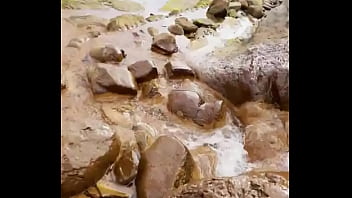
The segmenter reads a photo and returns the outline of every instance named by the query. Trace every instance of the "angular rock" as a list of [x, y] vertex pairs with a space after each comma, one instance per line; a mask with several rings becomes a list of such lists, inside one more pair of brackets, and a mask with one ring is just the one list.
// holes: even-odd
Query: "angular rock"
[[[72, 133], [63, 134], [62, 146], [61, 169], [61, 197], [66, 198], [82, 192], [82, 191], [95, 184], [99, 179], [103, 177], [107, 169], [112, 165], [119, 153], [120, 141], [118, 137], [113, 134], [109, 136], [107, 131], [98, 131], [102, 129], [88, 127], [77, 133], [81, 135], [80, 139], [85, 137], [86, 141], [75, 141], [74, 138], [79, 138]], [[63, 127], [65, 128], [65, 122]]]
[[141, 85], [142, 89], [142, 97], [147, 98], [151, 98], [159, 96], [161, 96], [161, 93], [159, 91], [159, 86], [158, 79], [153, 79], [152, 81], [146, 82]]
[[193, 120], [195, 123], [201, 126], [212, 124], [215, 121], [222, 117], [221, 115], [223, 107], [223, 101], [217, 101], [213, 103], [205, 103], [200, 106], [196, 116]]
[[198, 179], [206, 178], [210, 178], [214, 177], [216, 173], [217, 161], [217, 155], [215, 151], [209, 146], [200, 146], [196, 148], [191, 150], [190, 151], [192, 155], [192, 156], [200, 170], [199, 169], [200, 174], [200, 178]]
[[207, 18], [201, 18], [193, 20], [193, 23], [199, 27], [211, 28], [215, 29], [218, 25], [211, 20]]
[[197, 31], [198, 27], [195, 25], [185, 17], [180, 17], [175, 19], [175, 24], [180, 25], [183, 29], [185, 34], [187, 34], [192, 33]]
[[199, 106], [203, 103], [204, 103], [200, 97], [197, 92], [184, 90], [174, 90], [169, 93], [168, 98], [168, 102], [167, 106], [169, 110], [170, 111], [181, 117], [189, 118], [192, 119], [196, 118], [198, 112]]
[[173, 34], [176, 35], [183, 35], [184, 33], [184, 32], [183, 28], [179, 25], [171, 25], [168, 27], [168, 31]]
[[157, 132], [154, 128], [147, 124], [143, 123], [139, 123], [134, 126], [133, 126], [132, 130], [134, 131], [135, 136], [139, 149], [141, 153], [143, 152], [153, 144], [158, 133]]
[[186, 63], [179, 61], [169, 61], [165, 66], [166, 71], [168, 78], [173, 79], [173, 78], [184, 77], [194, 77], [195, 75], [193, 71]]
[[107, 26], [107, 30], [110, 31], [119, 31], [131, 29], [140, 25], [146, 23], [144, 17], [139, 15], [129, 14], [124, 14], [111, 19]]
[[250, 5], [247, 10], [248, 13], [254, 17], [259, 19], [260, 17], [261, 19], [264, 15], [263, 8], [260, 6]]
[[132, 144], [121, 148], [122, 152], [122, 154], [120, 158], [115, 162], [113, 169], [113, 171], [116, 177], [116, 181], [120, 184], [125, 185], [129, 184], [136, 176], [137, 174], [140, 156], [140, 155], [137, 144]]
[[157, 35], [153, 38], [153, 42], [151, 48], [152, 51], [165, 55], [170, 55], [179, 51], [177, 46], [175, 37], [167, 33], [162, 33]]
[[195, 169], [195, 163], [189, 151], [180, 141], [173, 137], [165, 136], [161, 136], [142, 154], [139, 166], [138, 173], [136, 180], [137, 196], [140, 198], [164, 198], [168, 191], [179, 187], [191, 181], [193, 173]]
[[103, 63], [99, 63], [89, 71], [88, 75], [92, 86], [92, 90], [94, 94], [99, 94], [107, 92], [112, 92], [122, 94], [128, 94], [137, 95], [137, 87], [136, 82], [134, 78], [130, 72], [126, 69]]
[[152, 62], [147, 60], [142, 60], [144, 61], [138, 61], [128, 67], [128, 69], [136, 79], [137, 83], [140, 83], [151, 80], [158, 77], [158, 73], [157, 69]]
[[279, 183], [275, 180], [265, 175], [243, 175], [234, 177], [226, 178], [221, 178], [205, 179], [193, 184], [188, 184], [174, 191], [172, 194], [166, 197], [170, 198], [193, 198], [212, 197], [216, 198], [218, 197], [235, 198], [242, 197], [261, 198], [265, 197], [278, 198], [288, 198], [287, 186], [283, 185]]
[[93, 58], [103, 63], [107, 62], [111, 62], [115, 63], [120, 62], [126, 57], [126, 55], [124, 51], [117, 48], [117, 47], [110, 45], [105, 45], [107, 46], [94, 48], [90, 50], [89, 55]]
[[229, 6], [229, 1], [225, 0], [213, 0], [208, 9], [206, 13], [206, 16], [210, 19], [216, 22], [220, 22], [224, 20], [227, 15], [228, 10]]
[[154, 36], [158, 35], [159, 32], [158, 29], [157, 29], [153, 27], [148, 27], [147, 30], [149, 34], [149, 35], [154, 37]]
[[237, 11], [241, 9], [242, 5], [241, 2], [237, 1], [238, 2], [230, 2], [229, 5], [229, 9], [233, 9]]

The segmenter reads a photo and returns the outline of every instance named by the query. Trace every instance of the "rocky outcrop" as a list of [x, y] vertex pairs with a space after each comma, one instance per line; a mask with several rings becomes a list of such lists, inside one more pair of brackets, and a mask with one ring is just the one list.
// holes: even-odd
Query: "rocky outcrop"
[[146, 82], [158, 77], [158, 73], [157, 69], [154, 65], [153, 62], [146, 60], [141, 60], [143, 61], [138, 61], [128, 67], [128, 69], [132, 74], [135, 78], [138, 84], [139, 83]]
[[173, 78], [186, 77], [194, 77], [194, 73], [192, 69], [184, 62], [178, 61], [169, 61], [165, 66], [165, 68], [168, 78], [173, 79]]
[[122, 61], [126, 56], [125, 52], [122, 50], [112, 45], [106, 45], [106, 46], [94, 48], [90, 50], [89, 55], [100, 62], [104, 63], [108, 62], [117, 63]]
[[224, 20], [227, 15], [229, 5], [229, 1], [227, 0], [213, 0], [209, 6], [209, 7], [206, 13], [206, 16], [210, 19], [216, 22], [220, 22]]
[[142, 154], [138, 171], [138, 175], [136, 179], [137, 195], [140, 198], [163, 198], [171, 190], [179, 187], [191, 181], [193, 172], [195, 169], [195, 164], [189, 151], [180, 141], [173, 137], [165, 136], [161, 136]]
[[167, 33], [162, 33], [157, 35], [153, 38], [153, 42], [151, 48], [152, 51], [165, 55], [171, 55], [174, 53], [178, 52], [178, 48], [176, 42], [175, 37]]
[[184, 32], [183, 28], [179, 25], [175, 24], [177, 25], [171, 25], [168, 27], [168, 31], [173, 34], [176, 35], [183, 35], [184, 33]]
[[89, 78], [92, 88], [93, 93], [99, 94], [107, 92], [112, 92], [122, 94], [129, 94], [133, 95], [137, 94], [137, 86], [134, 78], [130, 72], [126, 69], [112, 65], [101, 63], [99, 63], [95, 66], [91, 67], [88, 73]]
[[211, 197], [218, 198], [222, 197], [231, 198], [243, 197], [260, 198], [264, 197], [279, 198], [288, 198], [287, 186], [283, 185], [281, 180], [285, 181], [285, 179], [277, 175], [274, 176], [263, 173], [265, 174], [247, 175], [243, 175], [235, 177], [225, 178], [221, 178], [205, 179], [198, 182], [194, 184], [188, 184], [176, 190], [173, 194], [168, 196], [170, 198], [194, 198]]

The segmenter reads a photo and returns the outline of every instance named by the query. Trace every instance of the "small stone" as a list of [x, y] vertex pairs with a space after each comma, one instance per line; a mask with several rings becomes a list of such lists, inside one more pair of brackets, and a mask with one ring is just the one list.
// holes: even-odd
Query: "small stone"
[[157, 35], [159, 31], [157, 31], [159, 30], [153, 27], [148, 27], [147, 30], [149, 34], [153, 37]]
[[187, 34], [191, 33], [196, 32], [196, 30], [199, 28], [195, 25], [185, 17], [180, 17], [175, 19], [175, 24], [180, 25], [183, 29], [185, 34]]
[[165, 55], [171, 55], [174, 53], [178, 52], [178, 48], [176, 44], [176, 40], [174, 36], [167, 33], [163, 33], [156, 35], [153, 39], [153, 41], [151, 49], [152, 51]]
[[183, 117], [187, 118], [192, 119], [196, 118], [199, 106], [203, 103], [204, 103], [200, 97], [197, 92], [185, 90], [174, 90], [169, 93], [168, 98], [168, 102], [167, 106], [169, 110], [170, 111], [175, 114], [177, 114], [177, 112], [181, 112], [183, 116]]
[[158, 74], [157, 69], [152, 62], [147, 60], [142, 60], [144, 61], [138, 61], [128, 67], [128, 69], [136, 79], [137, 83], [141, 83], [158, 77]]
[[176, 35], [183, 35], [184, 33], [184, 32], [183, 28], [179, 25], [171, 25], [168, 27], [168, 31], [173, 34]]
[[229, 5], [229, 9], [233, 9], [237, 11], [241, 9], [242, 5], [241, 2], [230, 2]]
[[110, 45], [107, 45], [103, 47], [92, 48], [94, 49], [90, 50], [89, 55], [93, 58], [103, 63], [108, 62], [116, 63], [117, 62], [121, 62], [126, 56], [125, 52], [114, 46]]
[[173, 79], [171, 78], [186, 77], [193, 77], [195, 76], [193, 70], [185, 63], [178, 61], [169, 61], [165, 66], [166, 71], [168, 78]]
[[260, 19], [258, 18], [262, 18], [264, 15], [263, 8], [260, 6], [251, 5], [250, 7], [249, 5], [247, 12], [254, 17]]
[[137, 86], [134, 78], [130, 72], [126, 69], [103, 63], [100, 63], [95, 67], [89, 71], [89, 78], [92, 85], [93, 93], [98, 94], [108, 92], [112, 92], [122, 94], [128, 94], [137, 95]]

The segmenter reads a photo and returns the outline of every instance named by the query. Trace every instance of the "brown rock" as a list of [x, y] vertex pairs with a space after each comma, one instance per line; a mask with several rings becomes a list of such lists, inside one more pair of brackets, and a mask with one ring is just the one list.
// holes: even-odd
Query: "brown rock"
[[158, 77], [158, 74], [157, 69], [152, 62], [147, 60], [142, 60], [144, 61], [138, 61], [128, 67], [128, 69], [136, 79], [137, 83], [145, 82]]
[[210, 19], [216, 22], [220, 22], [224, 20], [227, 15], [229, 5], [229, 1], [225, 0], [213, 0], [208, 9], [206, 13], [206, 16]]
[[189, 182], [191, 180], [195, 165], [194, 161], [189, 151], [180, 141], [173, 137], [165, 136], [161, 136], [154, 142], [152, 146], [143, 153], [141, 157], [138, 173], [136, 180], [137, 196], [140, 198], [163, 198], [171, 190]]
[[199, 169], [200, 174], [201, 174], [199, 179], [206, 178], [210, 178], [215, 176], [217, 163], [217, 155], [216, 153], [211, 147], [207, 146], [200, 146], [196, 148], [191, 150], [190, 151], [192, 155], [192, 156], [200, 170]]
[[90, 49], [89, 55], [95, 59], [103, 63], [108, 62], [121, 62], [126, 56], [125, 52], [111, 45], [105, 45], [107, 46], [95, 48], [91, 50]]
[[[107, 169], [112, 165], [119, 153], [120, 147], [120, 140], [114, 133], [110, 136], [106, 136], [107, 131], [98, 131], [103, 129], [87, 127], [79, 132], [65, 133], [64, 131], [62, 142], [61, 174], [61, 197], [66, 198], [79, 193], [96, 183], [99, 179], [103, 177]], [[81, 135], [81, 138], [86, 138], [86, 141], [75, 141], [79, 136], [76, 135]], [[100, 143], [104, 141], [104, 145]], [[65, 129], [65, 122], [63, 126]]]
[[130, 72], [126, 69], [107, 64], [99, 63], [89, 71], [88, 75], [92, 86], [93, 93], [99, 94], [107, 92], [113, 92], [121, 94], [128, 94], [137, 95], [137, 86], [134, 78]]
[[115, 162], [113, 170], [116, 177], [116, 181], [120, 184], [125, 185], [129, 184], [136, 176], [137, 175], [139, 160], [140, 156], [137, 144], [132, 144], [121, 148], [122, 152], [122, 154], [120, 158]]
[[180, 17], [175, 19], [175, 24], [180, 25], [183, 29], [185, 34], [187, 34], [192, 33], [197, 31], [198, 27], [195, 25], [185, 17]]
[[264, 197], [279, 198], [288, 198], [287, 187], [281, 184], [265, 175], [243, 175], [234, 177], [226, 178], [219, 178], [205, 179], [193, 184], [188, 184], [176, 190], [172, 195], [168, 196], [170, 198], [196, 198], [209, 197], [218, 198], [222, 197], [231, 198], [243, 197], [260, 198]]
[[248, 7], [247, 12], [254, 17], [260, 19], [258, 18], [262, 18], [264, 15], [263, 8], [260, 6], [258, 6], [252, 5]]
[[168, 102], [167, 106], [169, 110], [173, 113], [177, 114], [179, 116], [192, 119], [196, 118], [198, 111], [199, 107], [203, 102], [198, 93], [192, 91], [182, 90], [174, 90], [169, 93], [168, 98]]
[[221, 118], [221, 114], [223, 107], [223, 101], [217, 101], [213, 103], [205, 103], [200, 106], [196, 117], [192, 120], [196, 123], [201, 126], [212, 124], [212, 123], [220, 118]]
[[194, 73], [193, 71], [186, 63], [178, 61], [169, 61], [165, 66], [166, 71], [168, 78], [186, 77], [194, 77]]
[[168, 31], [173, 34], [176, 35], [183, 35], [184, 33], [184, 32], [183, 28], [179, 25], [175, 24], [177, 25], [171, 25], [168, 27]]
[[167, 33], [162, 33], [157, 35], [153, 38], [153, 42], [151, 48], [152, 51], [165, 55], [170, 55], [174, 53], [178, 52], [178, 46], [177, 48], [175, 37]]

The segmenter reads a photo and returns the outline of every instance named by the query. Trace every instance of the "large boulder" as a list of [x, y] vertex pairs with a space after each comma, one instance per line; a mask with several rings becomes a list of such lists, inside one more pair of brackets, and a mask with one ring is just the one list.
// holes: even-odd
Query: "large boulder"
[[93, 93], [99, 94], [107, 92], [112, 92], [122, 94], [126, 94], [137, 95], [137, 87], [135, 79], [132, 75], [127, 69], [108, 64], [99, 63], [96, 65], [91, 67], [88, 73], [89, 79], [92, 86]]
[[151, 48], [152, 51], [165, 55], [171, 55], [174, 53], [178, 52], [178, 48], [177, 46], [175, 37], [167, 33], [162, 33], [153, 37], [153, 42]]
[[161, 136], [142, 154], [139, 166], [138, 173], [136, 180], [137, 196], [140, 198], [164, 198], [169, 191], [177, 188], [191, 181], [195, 170], [195, 163], [189, 151], [180, 141], [173, 137], [165, 136]]

